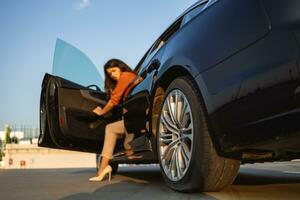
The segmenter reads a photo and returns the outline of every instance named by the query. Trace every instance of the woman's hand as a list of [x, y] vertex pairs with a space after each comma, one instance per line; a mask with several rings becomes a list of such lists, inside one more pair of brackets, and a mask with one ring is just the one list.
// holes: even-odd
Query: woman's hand
[[97, 106], [93, 111], [94, 113], [100, 116], [103, 115], [103, 109], [101, 107]]
[[133, 85], [136, 85], [140, 83], [143, 79], [142, 77], [138, 77], [134, 82]]

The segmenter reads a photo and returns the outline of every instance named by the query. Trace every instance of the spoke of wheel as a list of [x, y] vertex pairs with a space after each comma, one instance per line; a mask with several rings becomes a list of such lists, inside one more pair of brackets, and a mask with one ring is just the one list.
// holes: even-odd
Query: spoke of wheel
[[182, 145], [180, 145], [179, 149], [180, 147], [180, 155], [183, 161], [182, 165], [183, 164], [184, 165], [183, 168], [186, 169], [188, 165], [189, 159], [187, 156], [188, 155], [184, 155], [186, 154], [182, 151], [184, 151]]
[[173, 133], [169, 132], [163, 132], [165, 131], [161, 132], [162, 134], [161, 133], [160, 137], [165, 138], [172, 137], [173, 135]]
[[173, 93], [175, 93], [175, 97], [174, 110], [174, 117], [176, 124], [180, 124], [178, 122], [178, 115], [177, 117], [178, 109], [178, 91], [177, 90]]
[[172, 176], [170, 177], [174, 178], [172, 171], [172, 167], [174, 158], [174, 153], [173, 153], [170, 158], [170, 161], [167, 163], [170, 164], [165, 166], [168, 168], [168, 173]]
[[168, 124], [170, 126], [176, 130], [178, 131], [178, 126], [177, 128], [176, 124], [173, 123], [173, 121], [167, 113], [168, 112], [164, 112], [163, 115], [163, 116], [165, 120]]
[[178, 178], [182, 176], [183, 173], [181, 167], [180, 166], [179, 153], [178, 149], [179, 151], [179, 147], [177, 147], [175, 151], [175, 155], [176, 169], [176, 174]]
[[163, 114], [162, 113], [161, 120], [161, 121], [169, 131], [174, 133], [179, 134], [178, 129], [172, 125], [168, 118]]
[[176, 125], [176, 122], [174, 118], [174, 114], [171, 104], [170, 100], [171, 102], [170, 98], [171, 100], [171, 94], [170, 97], [167, 98], [167, 105], [170, 116], [174, 125]]
[[178, 97], [177, 110], [176, 119], [179, 127], [182, 128], [183, 128], [181, 121], [181, 117], [184, 107], [184, 99], [181, 95]]
[[163, 158], [165, 161], [166, 165], [170, 165], [172, 161], [173, 156], [175, 149], [176, 148], [172, 148], [170, 149], [164, 154], [164, 158]]
[[187, 138], [191, 140], [192, 141], [193, 140], [192, 129], [189, 125], [189, 127], [185, 129], [183, 129], [183, 138]]
[[184, 143], [182, 143], [182, 151], [185, 158], [185, 159], [189, 161], [191, 157], [191, 154], [186, 144]]
[[161, 140], [159, 141], [165, 144], [171, 142], [172, 142], [173, 138], [172, 140], [172, 134], [164, 134], [166, 135], [161, 135], [159, 140]]
[[162, 159], [166, 159], [167, 158], [169, 153], [170, 153], [172, 149], [174, 149], [179, 142], [179, 138], [176, 139], [169, 144], [168, 145], [166, 149], [164, 151], [162, 157]]
[[187, 110], [186, 111], [184, 114], [182, 122], [182, 126], [184, 129], [187, 125], [188, 120], [189, 122], [190, 116], [190, 110], [189, 109]]
[[183, 122], [183, 118], [185, 114], [187, 108], [187, 104], [185, 98], [183, 98], [183, 109], [182, 107], [180, 115], [179, 120], [182, 128], [183, 127], [184, 127], [183, 123], [181, 122]]

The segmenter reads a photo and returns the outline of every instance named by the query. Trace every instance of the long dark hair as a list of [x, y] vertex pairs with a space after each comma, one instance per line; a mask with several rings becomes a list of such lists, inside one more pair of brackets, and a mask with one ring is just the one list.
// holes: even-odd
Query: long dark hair
[[111, 76], [107, 73], [107, 69], [114, 67], [119, 67], [122, 72], [126, 71], [131, 72], [133, 72], [131, 68], [125, 63], [121, 60], [117, 59], [110, 59], [109, 62], [108, 60], [104, 66], [105, 82], [105, 92], [106, 92], [108, 97], [110, 97], [111, 94], [116, 85], [117, 81], [116, 81], [110, 77]]

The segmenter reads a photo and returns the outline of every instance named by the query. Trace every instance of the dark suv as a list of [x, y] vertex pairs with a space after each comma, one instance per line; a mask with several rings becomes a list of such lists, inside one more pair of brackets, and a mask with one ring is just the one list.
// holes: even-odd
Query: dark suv
[[[163, 176], [168, 186], [179, 191], [217, 191], [232, 183], [238, 172], [241, 163], [290, 160], [300, 157], [300, 70], [299, 65], [300, 49], [300, 1], [294, 0], [279, 1], [263, 0], [204, 0], [196, 3], [179, 16], [171, 26], [157, 39], [134, 69], [143, 80], [140, 84], [132, 88], [127, 98], [123, 100], [123, 105], [128, 111], [124, 116], [127, 131], [135, 133], [135, 139], [132, 144], [136, 153], [144, 156], [139, 159], [128, 159], [124, 155], [121, 138], [115, 150], [115, 155], [111, 163], [116, 172], [118, 163], [160, 163]], [[121, 118], [119, 106], [103, 117], [98, 117], [91, 111], [96, 105], [104, 106], [108, 98], [103, 91], [102, 80], [93, 64], [79, 50], [58, 39], [53, 64], [53, 73], [45, 75], [42, 85], [40, 108], [40, 131], [39, 146], [99, 153], [103, 144], [105, 124]]]

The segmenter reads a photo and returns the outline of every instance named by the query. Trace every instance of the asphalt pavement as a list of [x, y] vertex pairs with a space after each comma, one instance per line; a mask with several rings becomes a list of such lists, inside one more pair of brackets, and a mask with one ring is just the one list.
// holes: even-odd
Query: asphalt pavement
[[270, 199], [275, 200], [279, 199], [300, 200], [300, 162], [284, 162], [282, 163], [271, 163], [242, 165], [238, 176], [233, 185], [220, 192], [206, 193], [196, 193], [188, 194], [176, 192], [168, 188], [164, 182], [158, 165], [142, 166], [127, 166], [120, 167], [118, 174], [114, 176], [111, 182], [107, 180], [100, 182], [89, 182], [88, 178], [95, 175], [95, 169], [91, 168], [59, 169], [29, 169], [7, 170], [0, 170], [0, 200], [48, 200], [68, 200], [95, 199], [99, 200], [103, 199], [107, 200], [114, 199], [138, 200], [145, 199], [170, 199], [175, 200], [188, 199], [219, 200], [236, 199], [240, 200], [249, 199], [262, 199], [266, 200]]

